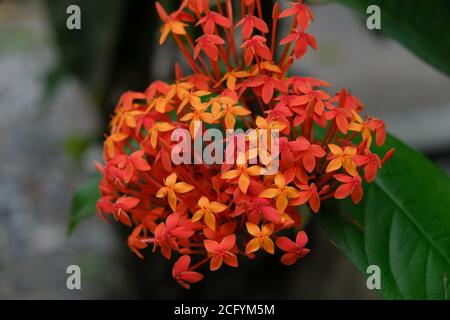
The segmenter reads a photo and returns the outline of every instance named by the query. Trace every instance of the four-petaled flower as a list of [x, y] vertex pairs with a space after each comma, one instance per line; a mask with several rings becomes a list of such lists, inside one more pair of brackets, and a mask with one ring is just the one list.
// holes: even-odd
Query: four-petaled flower
[[295, 57], [298, 59], [302, 57], [307, 51], [307, 47], [309, 46], [316, 50], [317, 48], [317, 44], [316, 39], [312, 35], [299, 30], [294, 30], [289, 35], [280, 41], [280, 45], [285, 45], [290, 43], [295, 42], [294, 49]]
[[118, 199], [112, 206], [112, 212], [114, 217], [116, 221], [120, 221], [131, 228], [132, 224], [129, 216], [127, 212], [128, 211], [134, 208], [139, 204], [140, 200], [136, 198], [123, 196]]
[[160, 44], [164, 43], [167, 37], [171, 32], [178, 35], [185, 35], [186, 33], [185, 27], [188, 25], [179, 20], [174, 14], [168, 15], [158, 1], [155, 4], [159, 16], [164, 23], [164, 24], [161, 28]]
[[297, 24], [300, 25], [302, 31], [306, 29], [313, 18], [313, 14], [309, 7], [303, 4], [303, 0], [298, 0], [298, 2], [297, 3], [291, 2], [290, 5], [291, 7], [285, 10], [281, 13], [280, 12], [279, 18], [283, 18], [291, 16], [295, 16]]
[[308, 241], [308, 237], [304, 231], [301, 231], [297, 234], [295, 242], [286, 237], [279, 237], [276, 241], [277, 246], [282, 250], [286, 252], [281, 258], [281, 262], [286, 265], [292, 265], [300, 258], [302, 258], [307, 255], [311, 250], [305, 247]]
[[312, 182], [310, 186], [306, 185], [300, 185], [299, 188], [300, 189], [298, 197], [290, 201], [289, 205], [295, 206], [302, 205], [308, 202], [313, 212], [318, 213], [318, 212], [320, 208], [320, 200], [319, 193], [318, 193], [316, 185]]
[[332, 172], [337, 170], [343, 167], [347, 173], [353, 176], [357, 175], [356, 165], [353, 160], [353, 158], [357, 153], [357, 149], [354, 147], [345, 147], [343, 151], [339, 146], [333, 144], [328, 144], [331, 153], [326, 159], [331, 160], [326, 168], [326, 172]]
[[169, 205], [173, 211], [176, 211], [177, 204], [177, 200], [176, 193], [182, 193], [180, 194], [186, 193], [194, 189], [194, 187], [184, 182], [177, 182], [177, 174], [174, 172], [168, 176], [164, 181], [165, 186], [160, 188], [156, 194], [156, 198], [162, 198], [167, 196]]
[[228, 29], [232, 27], [232, 23], [229, 19], [218, 13], [217, 12], [209, 11], [205, 16], [198, 21], [196, 25], [203, 25], [205, 35], [206, 34], [213, 34], [216, 28], [216, 24], [224, 28]]
[[344, 183], [338, 187], [335, 192], [334, 195], [336, 199], [343, 199], [351, 195], [352, 199], [355, 204], [358, 204], [362, 198], [363, 192], [361, 185], [362, 181], [359, 175], [351, 176], [343, 174], [335, 174], [333, 177], [340, 182]]
[[310, 173], [313, 171], [316, 166], [316, 158], [323, 158], [326, 154], [325, 150], [320, 146], [316, 144], [311, 144], [309, 140], [304, 137], [299, 137], [296, 141], [294, 148], [295, 151], [299, 151], [302, 152], [300, 156], [302, 160], [303, 167]]
[[227, 180], [234, 179], [238, 177], [239, 177], [238, 184], [240, 189], [244, 194], [247, 193], [248, 188], [250, 184], [250, 176], [259, 176], [261, 168], [258, 166], [252, 166], [248, 167], [245, 165], [238, 165], [236, 169], [231, 170], [222, 174], [222, 179], [229, 179]]
[[190, 271], [189, 267], [191, 260], [190, 255], [182, 255], [175, 263], [172, 270], [172, 275], [175, 280], [182, 286], [187, 289], [189, 289], [191, 284], [199, 282], [203, 279], [203, 275], [195, 271]]
[[364, 176], [367, 182], [371, 182], [375, 180], [378, 170], [379, 169], [381, 168], [382, 162], [379, 156], [370, 152], [371, 151], [366, 151], [366, 154], [362, 155], [357, 155], [353, 157], [353, 160], [357, 166], [363, 166], [364, 168]]
[[211, 256], [210, 269], [212, 271], [218, 270], [222, 266], [223, 262], [228, 265], [232, 267], [238, 267], [238, 261], [236, 255], [231, 251], [235, 247], [236, 239], [236, 235], [232, 234], [225, 237], [219, 242], [212, 240], [204, 240], [204, 244], [207, 251]]
[[128, 238], [128, 245], [129, 247], [139, 258], [144, 259], [144, 256], [138, 251], [144, 249], [147, 247], [147, 243], [145, 243], [140, 235], [143, 229], [143, 225], [141, 224], [135, 228]]
[[225, 41], [219, 36], [211, 34], [207, 34], [209, 35], [203, 35], [197, 39], [197, 44], [194, 51], [194, 58], [196, 59], [202, 50], [204, 51], [208, 58], [209, 58], [214, 61], [218, 61], [218, 52], [217, 45], [221, 45], [225, 44]]
[[204, 218], [205, 223], [210, 229], [215, 230], [216, 228], [216, 219], [215, 214], [221, 213], [227, 209], [227, 205], [214, 201], [210, 202], [208, 198], [202, 195], [198, 202], [198, 206], [201, 208], [195, 212], [192, 218], [193, 223], [200, 220], [200, 219]]
[[272, 60], [272, 54], [270, 50], [266, 44], [267, 40], [264, 37], [256, 35], [249, 39], [244, 42], [241, 47], [244, 49], [244, 60], [246, 65], [250, 65], [254, 60], [255, 56], [269, 61]]
[[281, 173], [276, 173], [274, 180], [274, 186], [264, 190], [259, 195], [259, 197], [271, 199], [276, 198], [276, 207], [279, 212], [283, 213], [288, 205], [290, 199], [296, 198], [300, 195], [298, 190], [294, 187], [287, 185], [292, 181], [294, 176], [289, 177], [289, 181], [286, 181], [285, 176]]
[[254, 237], [253, 239], [249, 241], [247, 245], [245, 251], [247, 255], [259, 250], [262, 247], [265, 251], [271, 254], [274, 254], [274, 245], [273, 241], [270, 237], [274, 230], [274, 223], [264, 224], [260, 230], [259, 226], [249, 222], [247, 222], [246, 225], [248, 233]]
[[245, 40], [250, 38], [253, 32], [254, 27], [255, 28], [263, 33], [268, 33], [269, 31], [267, 24], [261, 19], [255, 16], [251, 15], [247, 15], [237, 23], [237, 26], [242, 26], [242, 35]]

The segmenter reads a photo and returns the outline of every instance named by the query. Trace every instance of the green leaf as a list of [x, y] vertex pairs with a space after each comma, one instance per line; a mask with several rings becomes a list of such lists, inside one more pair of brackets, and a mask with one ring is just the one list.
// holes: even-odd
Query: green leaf
[[450, 1], [446, 0], [435, 0], [431, 1], [415, 0], [339, 0], [337, 1], [351, 7], [368, 18], [366, 11], [369, 5], [378, 5], [381, 10], [381, 31], [397, 40], [424, 60], [436, 68], [450, 75], [450, 59], [448, 59], [448, 52], [450, 52], [450, 20], [447, 15], [450, 11]]
[[375, 182], [365, 187], [365, 195], [360, 204], [355, 205], [350, 201], [331, 201], [324, 205], [324, 209], [319, 215], [320, 220], [338, 246], [343, 249], [357, 267], [365, 274], [368, 265], [378, 265], [381, 270], [381, 292], [386, 299], [447, 299], [447, 280], [450, 274], [450, 180], [444, 172], [423, 156], [389, 135], [385, 146], [376, 151], [385, 152], [393, 146], [396, 150], [394, 155], [381, 169]]
[[87, 218], [95, 214], [96, 210], [96, 203], [100, 196], [99, 185], [100, 179], [102, 178], [98, 175], [93, 178], [87, 183], [78, 189], [74, 196], [72, 200], [68, 226], [67, 230], [68, 234], [71, 234], [82, 220]]

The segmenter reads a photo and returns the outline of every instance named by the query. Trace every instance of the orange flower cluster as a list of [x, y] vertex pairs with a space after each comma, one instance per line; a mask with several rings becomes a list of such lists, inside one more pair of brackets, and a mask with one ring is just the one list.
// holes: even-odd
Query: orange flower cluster
[[[176, 64], [176, 81], [170, 84], [160, 81], [153, 82], [145, 92], [126, 92], [120, 100], [111, 123], [111, 131], [104, 143], [104, 164], [96, 164], [103, 177], [99, 185], [102, 195], [97, 205], [99, 215], [106, 221], [109, 215], [132, 229], [128, 242], [130, 249], [142, 258], [144, 249], [158, 251], [169, 260], [174, 252], [180, 256], [173, 266], [173, 279], [186, 288], [204, 278], [197, 270], [208, 262], [212, 271], [219, 269], [224, 263], [231, 267], [238, 267], [238, 257], [253, 258], [259, 250], [274, 255], [276, 245], [284, 254], [280, 261], [289, 266], [309, 253], [307, 233], [299, 231], [294, 242], [283, 235], [302, 228], [300, 210], [319, 211], [322, 202], [329, 198], [343, 199], [350, 196], [356, 205], [363, 196], [362, 181], [372, 182], [383, 164], [393, 152], [388, 152], [383, 159], [370, 151], [374, 137], [376, 145], [383, 145], [385, 138], [385, 126], [382, 120], [359, 115], [364, 105], [345, 89], [333, 96], [321, 88], [331, 86], [323, 80], [298, 76], [287, 76], [288, 68], [310, 48], [316, 49], [316, 40], [307, 30], [313, 18], [311, 10], [300, 0], [281, 13], [278, 2], [274, 5], [271, 26], [263, 19], [261, 0], [241, 0], [241, 20], [234, 21], [232, 1], [184, 0], [178, 10], [169, 15], [157, 1], [156, 8], [162, 23], [160, 44], [170, 36], [174, 38], [192, 71], [192, 75], [184, 76]], [[175, 143], [170, 137], [175, 129], [185, 128], [194, 135], [198, 132], [193, 123], [200, 121], [206, 127], [214, 126], [223, 130], [239, 127], [280, 131], [279, 145], [280, 163], [277, 174], [261, 175], [261, 164], [250, 165], [248, 152], [240, 150], [236, 157], [244, 157], [244, 164], [189, 164], [173, 165], [171, 158]], [[294, 17], [289, 35], [280, 40], [280, 58], [276, 60], [278, 20]], [[191, 37], [198, 32], [202, 33], [195, 41]], [[240, 46], [236, 39], [242, 39]]]

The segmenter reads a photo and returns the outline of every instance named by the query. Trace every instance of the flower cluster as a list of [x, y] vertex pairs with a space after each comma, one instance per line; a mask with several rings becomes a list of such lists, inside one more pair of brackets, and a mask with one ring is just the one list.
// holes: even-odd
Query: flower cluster
[[[393, 152], [388, 152], [382, 159], [370, 150], [373, 145], [383, 145], [385, 138], [384, 122], [374, 117], [361, 117], [363, 104], [345, 88], [332, 96], [322, 88], [331, 86], [327, 82], [309, 77], [286, 75], [295, 59], [300, 59], [310, 48], [316, 49], [316, 39], [307, 30], [314, 16], [309, 7], [299, 0], [282, 12], [275, 2], [270, 27], [263, 18], [261, 0], [241, 0], [240, 19], [234, 22], [232, 1], [184, 0], [178, 10], [169, 15], [157, 1], [156, 8], [163, 23], [160, 41], [162, 45], [170, 35], [175, 40], [191, 71], [190, 75], [184, 76], [179, 65], [175, 66], [176, 80], [173, 84], [155, 80], [144, 92], [127, 92], [120, 99], [111, 122], [111, 131], [104, 143], [104, 164], [96, 164], [103, 177], [99, 185], [102, 195], [97, 204], [98, 214], [106, 221], [108, 216], [133, 229], [128, 240], [129, 248], [142, 259], [144, 250], [160, 251], [169, 261], [175, 253], [179, 258], [174, 264], [172, 273], [175, 280], [186, 288], [204, 277], [197, 270], [207, 263], [213, 272], [224, 264], [237, 268], [240, 258], [252, 258], [262, 250], [273, 255], [277, 246], [283, 253], [281, 262], [289, 266], [309, 253], [306, 231], [298, 231], [294, 241], [286, 237], [294, 230], [302, 230], [300, 210], [309, 210], [318, 214], [322, 202], [330, 198], [342, 199], [350, 197], [356, 205], [363, 196], [362, 181], [372, 182], [383, 164]], [[279, 170], [272, 175], [263, 175], [261, 163], [251, 163], [252, 150], [237, 150], [235, 157], [241, 159], [234, 164], [173, 164], [172, 155], [177, 142], [172, 139], [173, 130], [184, 128], [194, 136], [211, 126], [225, 131], [236, 128], [279, 131]], [[279, 20], [293, 17], [289, 34], [277, 42]], [[192, 34], [202, 34], [194, 40]], [[195, 123], [202, 123], [197, 129]]]

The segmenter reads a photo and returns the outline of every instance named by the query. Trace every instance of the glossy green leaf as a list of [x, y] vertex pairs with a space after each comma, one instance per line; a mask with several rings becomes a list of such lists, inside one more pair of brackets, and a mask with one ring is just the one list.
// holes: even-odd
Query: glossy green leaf
[[381, 270], [381, 292], [386, 299], [444, 299], [448, 297], [448, 285], [447, 280], [450, 274], [450, 180], [445, 173], [423, 156], [389, 135], [384, 147], [377, 151], [383, 153], [393, 146], [396, 150], [394, 156], [384, 165], [374, 183], [366, 186], [364, 198], [360, 204], [354, 206], [351, 201], [332, 201], [324, 205], [324, 209], [319, 216], [322, 223], [338, 246], [343, 250], [364, 274], [368, 265], [378, 265]]
[[99, 185], [100, 180], [100, 176], [98, 175], [81, 187], [78, 190], [73, 197], [71, 207], [68, 226], [67, 231], [69, 234], [72, 233], [81, 221], [95, 214], [96, 210], [96, 203], [100, 196]]
[[429, 1], [419, 0], [339, 0], [337, 1], [353, 8], [363, 15], [369, 17], [366, 12], [369, 5], [378, 5], [381, 10], [381, 31], [397, 40], [424, 60], [438, 69], [450, 76], [450, 59], [447, 58], [450, 51], [450, 20], [448, 17], [450, 10], [450, 1], [446, 0], [433, 0]]

